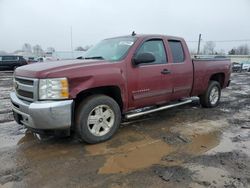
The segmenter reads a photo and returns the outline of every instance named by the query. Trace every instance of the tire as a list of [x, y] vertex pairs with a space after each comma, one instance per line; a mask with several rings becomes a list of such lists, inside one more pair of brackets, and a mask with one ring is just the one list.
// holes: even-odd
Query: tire
[[111, 138], [115, 133], [118, 129], [121, 121], [121, 113], [120, 108], [116, 101], [110, 97], [103, 95], [94, 95], [89, 97], [82, 101], [76, 111], [76, 127], [77, 133], [80, 139], [90, 144], [93, 144], [105, 141]]
[[221, 87], [219, 83], [220, 82], [215, 81], [211, 81], [210, 80], [209, 85], [206, 91], [203, 95], [200, 96], [200, 102], [203, 107], [209, 108], [216, 107], [219, 103], [221, 95]]

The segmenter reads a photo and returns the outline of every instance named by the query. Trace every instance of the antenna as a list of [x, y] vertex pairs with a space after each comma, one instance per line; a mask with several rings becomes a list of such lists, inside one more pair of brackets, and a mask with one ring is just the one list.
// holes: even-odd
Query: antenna
[[136, 34], [134, 30], [132, 33], [132, 36], [135, 36]]

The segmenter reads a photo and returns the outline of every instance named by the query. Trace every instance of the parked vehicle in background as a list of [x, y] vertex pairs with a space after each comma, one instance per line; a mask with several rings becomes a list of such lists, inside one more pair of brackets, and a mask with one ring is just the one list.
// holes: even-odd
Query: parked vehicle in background
[[233, 62], [232, 65], [232, 71], [235, 72], [241, 72], [242, 70], [242, 64], [235, 62]]
[[53, 61], [57, 61], [60, 59], [53, 57], [39, 57], [35, 59], [37, 60], [35, 61], [40, 62], [44, 62]]
[[221, 58], [191, 59], [188, 48], [183, 38], [160, 35], [133, 35], [107, 39], [102, 41], [91, 49], [87, 51], [83, 59], [51, 62], [38, 64], [38, 63], [16, 69], [14, 80], [15, 92], [10, 93], [15, 120], [19, 123], [29, 128], [33, 131], [75, 130], [80, 138], [88, 143], [96, 143], [104, 141], [111, 138], [117, 130], [122, 119], [130, 119], [161, 110], [193, 102], [191, 101], [190, 96], [198, 96], [203, 107], [211, 108], [217, 106], [220, 100], [221, 90], [229, 85], [230, 81], [231, 68], [231, 64], [230, 60]]
[[27, 62], [28, 64], [37, 63], [39, 61], [35, 60], [28, 60]]
[[25, 65], [27, 65], [27, 61], [21, 56], [11, 55], [4, 55], [0, 56], [0, 70], [14, 70], [18, 67]]
[[250, 61], [244, 61], [240, 64], [242, 64], [242, 71], [246, 71], [250, 72]]

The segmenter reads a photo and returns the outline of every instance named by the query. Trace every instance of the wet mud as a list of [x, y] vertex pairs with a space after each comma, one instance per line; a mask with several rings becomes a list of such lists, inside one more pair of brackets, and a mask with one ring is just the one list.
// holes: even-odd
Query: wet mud
[[117, 134], [110, 141], [94, 145], [89, 145], [79, 142], [74, 136], [63, 138], [54, 136], [33, 134], [25, 128], [15, 123], [13, 119], [9, 97], [9, 93], [12, 89], [12, 72], [0, 72], [0, 187], [198, 187], [250, 187], [250, 73], [233, 73], [231, 86], [223, 91], [220, 105], [214, 109], [201, 108], [198, 98], [194, 98], [193, 103], [183, 106], [148, 115], [128, 122], [123, 122]]

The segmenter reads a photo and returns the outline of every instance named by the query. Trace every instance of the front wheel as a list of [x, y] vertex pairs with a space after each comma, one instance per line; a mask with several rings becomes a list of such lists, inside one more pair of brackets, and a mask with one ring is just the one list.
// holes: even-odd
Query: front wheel
[[116, 101], [110, 97], [103, 95], [94, 95], [87, 98], [81, 103], [77, 109], [76, 114], [76, 126], [78, 134], [81, 140], [92, 144], [104, 141], [110, 139], [118, 129], [121, 121], [121, 115], [120, 108]]
[[212, 108], [212, 107], [216, 107], [218, 104], [220, 100], [221, 94], [221, 87], [219, 83], [220, 82], [214, 81], [210, 81], [209, 85], [206, 91], [203, 95], [200, 96], [200, 102], [203, 107]]

